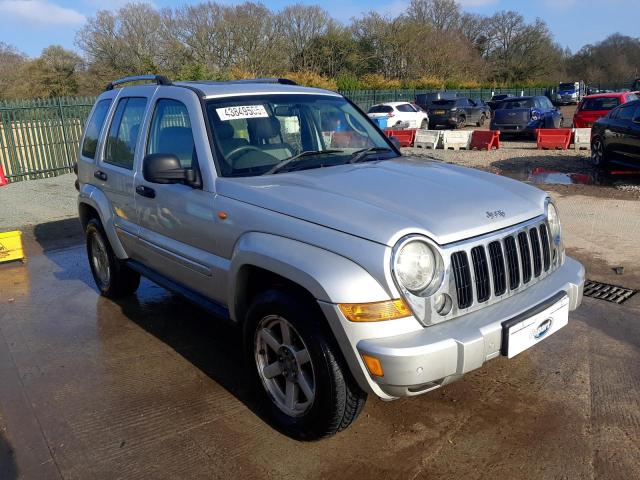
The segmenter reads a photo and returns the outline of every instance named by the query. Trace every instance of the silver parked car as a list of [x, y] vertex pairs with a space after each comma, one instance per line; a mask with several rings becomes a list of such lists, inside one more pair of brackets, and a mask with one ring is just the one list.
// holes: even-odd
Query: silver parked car
[[[388, 400], [425, 393], [446, 384], [500, 355], [512, 357], [567, 325], [569, 311], [580, 306], [585, 272], [580, 264], [564, 254], [559, 216], [552, 200], [541, 190], [500, 176], [430, 160], [407, 157], [351, 102], [335, 92], [302, 87], [281, 79], [228, 82], [171, 82], [162, 76], [129, 77], [112, 83], [98, 98], [87, 123], [78, 158], [79, 215], [86, 234], [88, 261], [101, 294], [112, 299], [136, 292], [141, 274], [182, 295], [238, 326], [272, 422], [285, 433], [297, 439], [317, 439], [347, 428], [360, 412], [369, 393]], [[130, 86], [132, 80], [149, 83]]]

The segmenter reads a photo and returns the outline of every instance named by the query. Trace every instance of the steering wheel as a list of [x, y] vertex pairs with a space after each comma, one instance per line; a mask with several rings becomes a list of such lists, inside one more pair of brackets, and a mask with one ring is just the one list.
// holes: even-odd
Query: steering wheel
[[241, 146], [234, 149], [228, 153], [226, 154], [226, 158], [230, 163], [234, 163], [232, 162], [231, 161], [232, 157], [236, 156], [240, 153], [244, 151], [257, 151], [261, 153], [263, 153], [264, 152], [260, 149], [254, 146], [248, 145], [244, 145], [246, 146]]

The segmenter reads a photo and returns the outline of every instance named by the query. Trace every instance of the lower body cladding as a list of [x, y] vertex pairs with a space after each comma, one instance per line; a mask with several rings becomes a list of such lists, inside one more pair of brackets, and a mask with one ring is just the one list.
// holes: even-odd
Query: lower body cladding
[[[584, 282], [584, 269], [580, 263], [567, 257], [564, 264], [544, 280], [513, 296], [485, 308], [442, 323], [409, 331], [407, 323], [397, 323], [401, 330], [390, 334], [390, 329], [382, 325], [394, 321], [369, 324], [369, 328], [383, 327], [376, 337], [367, 336], [367, 330], [346, 320], [335, 305], [321, 303], [353, 374], [363, 389], [371, 391], [385, 400], [422, 394], [458, 379], [464, 374], [481, 367], [485, 362], [503, 354], [511, 357], [549, 336], [567, 323], [567, 312], [575, 309], [581, 304]], [[363, 355], [377, 359], [383, 374], [379, 376], [371, 375], [362, 359]], [[412, 316], [404, 319], [418, 323]]]

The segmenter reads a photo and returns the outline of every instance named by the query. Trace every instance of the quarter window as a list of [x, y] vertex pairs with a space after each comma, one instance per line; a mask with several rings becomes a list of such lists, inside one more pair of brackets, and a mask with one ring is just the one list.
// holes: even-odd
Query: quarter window
[[176, 155], [183, 168], [195, 168], [197, 161], [194, 139], [188, 111], [186, 106], [179, 101], [168, 99], [160, 99], [156, 105], [147, 146], [147, 154], [159, 153]]
[[94, 159], [96, 153], [98, 141], [108, 112], [111, 105], [111, 99], [105, 99], [98, 102], [90, 119], [87, 125], [83, 142], [82, 147], [81, 155], [87, 158]]
[[105, 153], [105, 162], [125, 168], [129, 169], [133, 169], [133, 165], [137, 141], [141, 124], [144, 114], [147, 102], [146, 98], [131, 97], [124, 98], [119, 101], [112, 121], [107, 139]]

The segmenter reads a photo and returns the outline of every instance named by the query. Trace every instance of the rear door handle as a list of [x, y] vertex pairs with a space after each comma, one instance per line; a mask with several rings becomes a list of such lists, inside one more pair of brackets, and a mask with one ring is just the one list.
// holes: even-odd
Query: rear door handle
[[106, 181], [107, 179], [107, 174], [101, 171], [98, 170], [94, 172], [94, 177], [102, 181]]
[[142, 185], [138, 185], [136, 188], [136, 193], [144, 197], [151, 198], [155, 198], [155, 190], [149, 187]]

